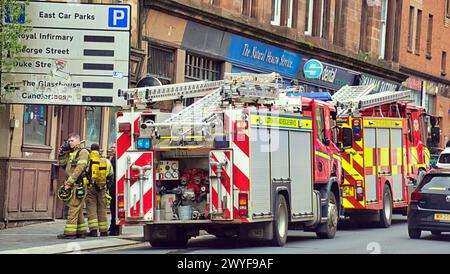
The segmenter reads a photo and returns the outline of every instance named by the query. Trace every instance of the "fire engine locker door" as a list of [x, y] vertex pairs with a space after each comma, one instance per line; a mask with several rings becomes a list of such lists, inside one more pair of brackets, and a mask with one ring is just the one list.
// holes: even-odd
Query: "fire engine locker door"
[[214, 220], [233, 220], [233, 170], [232, 151], [228, 150], [215, 150], [210, 152], [209, 157], [209, 168], [210, 184], [209, 199], [211, 219]]
[[378, 176], [380, 191], [383, 191], [385, 181], [388, 180], [385, 176], [391, 176], [390, 152], [390, 128], [377, 128], [377, 162]]
[[135, 151], [133, 152], [126, 152], [125, 155], [127, 163], [126, 177], [124, 187], [126, 218], [135, 221], [149, 221], [153, 220], [153, 189], [154, 181], [153, 158], [153, 152], [145, 152]]
[[371, 150], [375, 158], [373, 163], [376, 167], [372, 167], [373, 170], [370, 175], [366, 172], [365, 178], [365, 182], [366, 202], [368, 203], [372, 203], [377, 201], [377, 174], [378, 170], [377, 166], [376, 139], [376, 128], [364, 128], [364, 141], [365, 155], [368, 152], [365, 151]]
[[391, 153], [392, 165], [393, 191], [393, 197], [394, 201], [400, 201], [404, 200], [403, 177], [403, 158], [402, 135], [402, 129], [391, 129]]
[[312, 214], [313, 210], [312, 203], [313, 184], [312, 161], [313, 157], [312, 150], [311, 132], [301, 132], [291, 131], [289, 134], [289, 156], [290, 160], [289, 164], [291, 183], [291, 203], [292, 207], [291, 212], [291, 216], [298, 215]]

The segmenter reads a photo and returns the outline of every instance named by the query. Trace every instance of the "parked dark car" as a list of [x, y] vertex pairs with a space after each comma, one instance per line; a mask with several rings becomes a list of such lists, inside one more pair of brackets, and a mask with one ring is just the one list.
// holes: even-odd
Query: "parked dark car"
[[411, 200], [408, 209], [408, 233], [410, 238], [415, 239], [419, 239], [423, 230], [431, 231], [432, 235], [439, 235], [443, 232], [450, 232], [450, 169], [436, 169], [431, 171], [424, 176], [415, 190], [411, 195]]

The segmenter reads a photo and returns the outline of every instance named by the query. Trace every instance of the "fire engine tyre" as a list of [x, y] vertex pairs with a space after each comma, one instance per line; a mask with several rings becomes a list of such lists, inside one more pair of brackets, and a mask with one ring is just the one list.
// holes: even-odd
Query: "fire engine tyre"
[[337, 230], [337, 225], [339, 216], [338, 215], [338, 211], [336, 199], [334, 193], [330, 192], [329, 192], [328, 213], [327, 212], [328, 219], [327, 217], [327, 222], [321, 225], [321, 226], [325, 226], [325, 232], [316, 232], [317, 237], [320, 239], [330, 239], [334, 238]]
[[408, 228], [408, 233], [410, 238], [413, 239], [420, 239], [421, 235], [421, 231], [420, 229], [416, 229]]
[[390, 227], [392, 220], [392, 210], [393, 212], [392, 205], [392, 198], [390, 189], [388, 185], [384, 185], [383, 200], [383, 208], [380, 212], [380, 220], [378, 224], [380, 228], [386, 228]]
[[273, 238], [270, 243], [271, 245], [276, 246], [284, 246], [287, 241], [288, 225], [288, 215], [287, 204], [284, 195], [278, 195], [276, 199], [275, 215], [275, 219], [273, 222]]

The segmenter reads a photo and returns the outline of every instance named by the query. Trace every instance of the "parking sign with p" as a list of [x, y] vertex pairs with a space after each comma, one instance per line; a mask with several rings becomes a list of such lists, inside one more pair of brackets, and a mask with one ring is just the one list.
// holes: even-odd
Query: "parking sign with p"
[[108, 27], [119, 28], [127, 28], [128, 26], [128, 12], [129, 12], [128, 8], [124, 8], [112, 7], [110, 9], [109, 7], [108, 22]]

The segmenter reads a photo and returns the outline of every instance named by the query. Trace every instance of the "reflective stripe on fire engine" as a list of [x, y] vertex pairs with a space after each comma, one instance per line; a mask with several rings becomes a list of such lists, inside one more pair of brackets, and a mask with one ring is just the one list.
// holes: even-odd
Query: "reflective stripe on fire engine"
[[341, 158], [340, 155], [334, 154], [333, 153], [333, 158], [340, 162], [341, 162]]
[[391, 154], [392, 162], [392, 166], [391, 164], [392, 170], [392, 175], [402, 174], [403, 160], [402, 156], [403, 158], [402, 148], [395, 148], [391, 150], [392, 156]]
[[255, 115], [250, 115], [250, 123], [252, 126], [273, 127], [281, 128], [285, 128], [293, 130], [312, 130], [312, 119], [310, 118], [299, 117], [281, 116], [277, 116]]
[[322, 158], [329, 160], [331, 160], [330, 156], [327, 154], [323, 152], [316, 150], [315, 153], [316, 155]]
[[366, 175], [375, 175], [376, 171], [376, 168], [374, 154], [374, 149], [372, 148], [365, 148], [364, 151], [365, 172]]
[[399, 120], [388, 120], [382, 119], [384, 120], [378, 119], [364, 119], [363, 126], [364, 124], [364, 127], [391, 128], [402, 128], [403, 126], [403, 121]]

